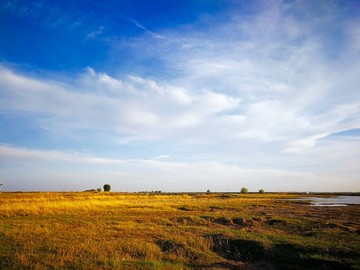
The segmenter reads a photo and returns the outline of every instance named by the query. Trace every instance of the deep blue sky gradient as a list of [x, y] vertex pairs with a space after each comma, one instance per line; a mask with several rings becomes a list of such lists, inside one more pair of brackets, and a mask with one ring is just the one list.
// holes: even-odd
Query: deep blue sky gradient
[[[0, 21], [0, 60], [26, 65], [36, 69], [44, 69], [52, 71], [74, 71], [87, 66], [107, 68], [102, 64], [106, 61], [107, 53], [113, 40], [126, 39], [131, 44], [131, 39], [143, 34], [144, 30], [136, 26], [133, 21], [137, 21], [153, 32], [190, 23], [197, 18], [229, 8], [223, 1], [150, 1], [87, 1], [23, 1], [4, 1], [1, 6]], [[127, 61], [130, 56], [125, 52], [118, 56], [117, 62]], [[98, 31], [100, 27], [104, 29], [97, 35], [93, 37], [88, 37], [89, 33]]]

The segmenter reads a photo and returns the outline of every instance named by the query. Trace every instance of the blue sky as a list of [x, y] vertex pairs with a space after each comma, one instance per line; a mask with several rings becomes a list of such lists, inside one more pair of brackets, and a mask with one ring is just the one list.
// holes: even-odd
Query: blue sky
[[162, 190], [167, 191], [238, 191], [244, 186], [253, 191], [360, 191], [360, 1], [234, 1], [228, 0], [170, 1], [39, 1], [5, 0], [0, 2], [0, 181], [4, 183], [3, 190], [80, 190], [101, 187], [108, 182], [114, 191]]

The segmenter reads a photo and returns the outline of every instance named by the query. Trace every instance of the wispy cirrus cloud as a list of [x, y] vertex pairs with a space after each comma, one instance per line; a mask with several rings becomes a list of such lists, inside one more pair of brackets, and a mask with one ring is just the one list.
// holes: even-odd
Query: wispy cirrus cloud
[[99, 26], [98, 28], [97, 26], [97, 29], [88, 33], [86, 37], [88, 39], [93, 39], [97, 36], [102, 34], [105, 29], [103, 26]]
[[[276, 2], [266, 3], [261, 1], [262, 9], [256, 14], [246, 17], [229, 12], [227, 17], [208, 18], [202, 22], [200, 30], [196, 27], [185, 27], [179, 30], [169, 30], [165, 33], [182, 42], [176, 43], [152, 42], [152, 53], [161, 58], [167, 68], [180, 72], [181, 76], [173, 79], [178, 85], [196, 91], [204, 88], [213, 91], [220, 91], [241, 99], [241, 104], [232, 112], [246, 120], [233, 127], [232, 133], [240, 138], [249, 137], [267, 141], [281, 141], [284, 149], [301, 140], [310, 142], [297, 149], [305, 149], [316, 145], [319, 140], [338, 130], [358, 128], [360, 124], [358, 120], [360, 96], [356, 85], [360, 82], [355, 71], [359, 68], [358, 57], [353, 47], [358, 35], [354, 32], [353, 23], [349, 23], [336, 5], [329, 3], [314, 11], [305, 3], [293, 2], [286, 4]], [[347, 36], [341, 41], [333, 37], [337, 33]], [[311, 16], [312, 13], [318, 13], [316, 18]], [[309, 20], [300, 20], [304, 16]], [[332, 29], [336, 26], [336, 31]]]

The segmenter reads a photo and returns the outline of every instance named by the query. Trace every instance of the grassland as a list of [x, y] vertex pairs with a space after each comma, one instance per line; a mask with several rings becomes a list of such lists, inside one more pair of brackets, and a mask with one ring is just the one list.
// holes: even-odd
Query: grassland
[[214, 269], [360, 269], [360, 206], [336, 207], [311, 207], [307, 201], [286, 200], [298, 196], [287, 194], [132, 194], [108, 193], [77, 193], [0, 193], [0, 269]]

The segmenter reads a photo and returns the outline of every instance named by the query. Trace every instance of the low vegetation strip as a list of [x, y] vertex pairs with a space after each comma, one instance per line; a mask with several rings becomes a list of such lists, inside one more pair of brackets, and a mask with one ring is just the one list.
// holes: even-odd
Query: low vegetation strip
[[301, 196], [292, 194], [223, 194], [219, 193], [161, 194], [98, 193], [0, 193], [0, 269], [360, 269], [360, 205], [342, 207], [323, 208], [311, 207], [309, 201], [285, 199]]

